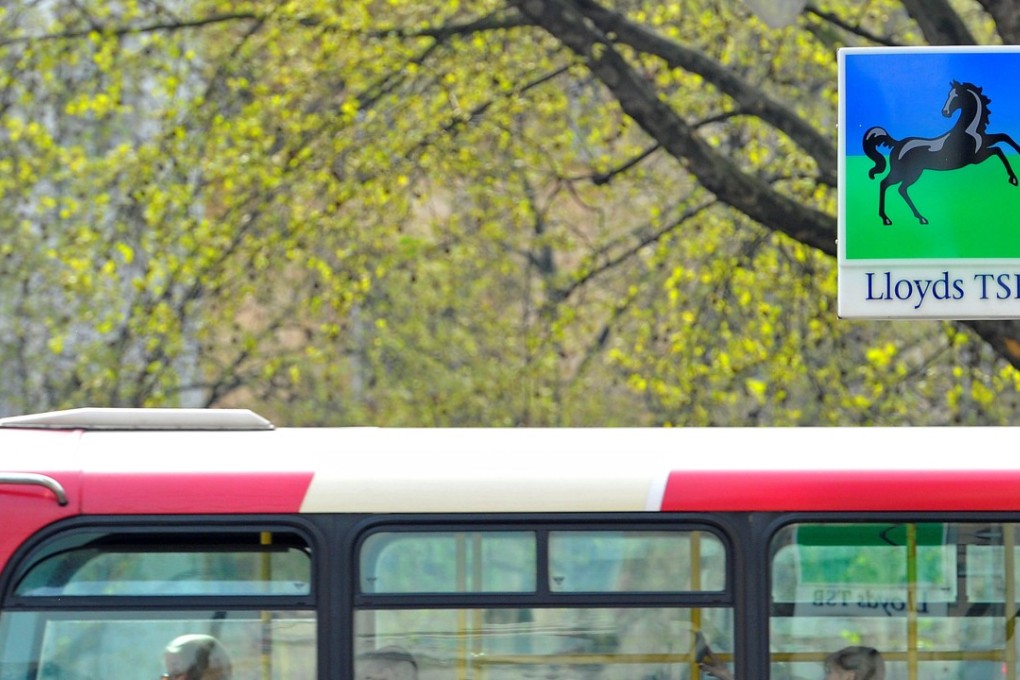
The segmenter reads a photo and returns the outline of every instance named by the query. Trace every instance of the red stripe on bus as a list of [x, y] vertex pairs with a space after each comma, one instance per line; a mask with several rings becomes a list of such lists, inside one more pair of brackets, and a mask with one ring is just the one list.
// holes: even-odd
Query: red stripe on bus
[[312, 472], [236, 473], [203, 473], [162, 473], [158, 474], [136, 473], [87, 473], [83, 479], [82, 510], [84, 514], [178, 514], [290, 513], [299, 512], [313, 476]]
[[1020, 470], [991, 470], [837, 471], [687, 471], [670, 473], [662, 502], [663, 511], [987, 511], [1020, 509]]
[[0, 566], [6, 565], [14, 551], [28, 538], [47, 525], [60, 519], [77, 514], [77, 473], [54, 474], [48, 473], [61, 484], [67, 495], [68, 505], [60, 506], [51, 490], [36, 486], [24, 486], [4, 485], [0, 498]]

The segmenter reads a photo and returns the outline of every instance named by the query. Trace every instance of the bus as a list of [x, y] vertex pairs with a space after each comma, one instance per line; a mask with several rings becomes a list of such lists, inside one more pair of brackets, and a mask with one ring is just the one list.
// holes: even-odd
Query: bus
[[[699, 641], [736, 680], [821, 680], [830, 653], [855, 646], [879, 650], [886, 680], [1016, 680], [1018, 668], [1016, 621], [1020, 567], [1020, 461], [1009, 452], [1014, 428], [505, 429], [278, 428], [251, 411], [227, 409], [83, 409], [0, 418], [0, 680], [676, 680], [700, 680], [708, 675]], [[189, 639], [214, 640], [226, 662], [205, 648], [204, 666], [172, 667], [174, 645]]]

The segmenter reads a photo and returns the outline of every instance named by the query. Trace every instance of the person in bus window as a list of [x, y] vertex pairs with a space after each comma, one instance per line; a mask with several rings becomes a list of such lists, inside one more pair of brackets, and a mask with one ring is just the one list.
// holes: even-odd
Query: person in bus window
[[884, 680], [885, 674], [885, 667], [884, 660], [880, 652], [872, 647], [862, 646], [850, 646], [833, 653], [828, 656], [825, 663], [826, 680]]
[[406, 650], [398, 646], [386, 646], [358, 656], [355, 676], [357, 680], [417, 680], [418, 667], [414, 657]]
[[[825, 680], [885, 680], [885, 667], [884, 660], [880, 652], [872, 647], [862, 646], [849, 646], [830, 654], [826, 659], [824, 667], [825, 673]], [[734, 680], [734, 677], [727, 667], [709, 655], [707, 660], [699, 664], [702, 671], [720, 680]]]
[[164, 650], [164, 660], [166, 672], [161, 676], [162, 680], [232, 680], [232, 663], [224, 646], [213, 636], [198, 634], [181, 635], [171, 641]]

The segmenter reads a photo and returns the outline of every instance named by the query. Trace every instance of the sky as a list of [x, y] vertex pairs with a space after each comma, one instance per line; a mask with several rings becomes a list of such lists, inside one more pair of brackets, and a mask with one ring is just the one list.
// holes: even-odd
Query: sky
[[[942, 117], [941, 110], [947, 98], [952, 80], [973, 83], [984, 88], [984, 94], [991, 99], [989, 132], [1005, 132], [1020, 143], [1020, 88], [1016, 84], [1020, 74], [1020, 48], [970, 48], [963, 50], [952, 48], [889, 48], [863, 51], [847, 50], [842, 51], [842, 81], [841, 98], [846, 128], [846, 155], [862, 154], [861, 141], [866, 130], [874, 126], [883, 127], [893, 138], [916, 137], [937, 137], [951, 128], [958, 114], [949, 119]], [[1009, 153], [1008, 145], [999, 145]]]

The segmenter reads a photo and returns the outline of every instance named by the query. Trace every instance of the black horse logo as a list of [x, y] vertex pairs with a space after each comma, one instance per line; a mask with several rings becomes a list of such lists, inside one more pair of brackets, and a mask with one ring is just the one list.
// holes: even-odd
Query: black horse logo
[[878, 147], [883, 146], [890, 147], [890, 171], [880, 182], [878, 213], [885, 225], [893, 224], [885, 211], [885, 194], [888, 187], [900, 183], [898, 191], [921, 224], [928, 224], [928, 220], [920, 214], [907, 192], [908, 187], [915, 183], [925, 169], [940, 170], [952, 170], [984, 161], [993, 155], [998, 157], [1007, 171], [1010, 183], [1016, 187], [1018, 181], [1003, 151], [994, 145], [1004, 141], [1020, 153], [1020, 146], [1006, 133], [986, 133], [990, 112], [988, 106], [991, 100], [983, 94], [982, 89], [972, 84], [953, 81], [948, 97], [942, 109], [942, 115], [948, 118], [959, 109], [961, 113], [955, 124], [948, 132], [934, 139], [910, 137], [897, 141], [880, 127], [871, 127], [864, 135], [863, 144], [865, 152], [875, 163], [869, 174], [872, 179], [886, 169], [886, 160]]

